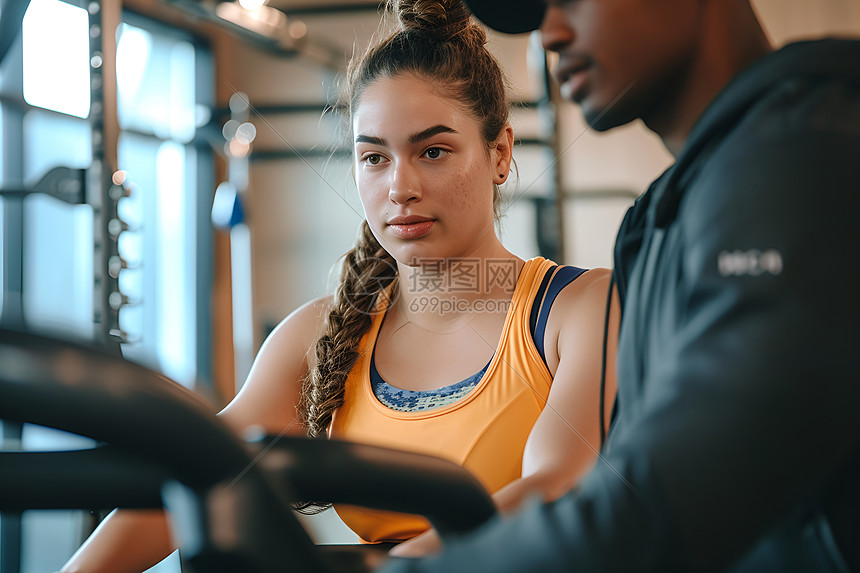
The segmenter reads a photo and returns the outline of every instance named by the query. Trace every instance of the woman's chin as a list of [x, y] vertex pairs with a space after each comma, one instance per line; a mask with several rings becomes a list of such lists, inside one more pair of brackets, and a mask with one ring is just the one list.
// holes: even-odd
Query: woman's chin
[[412, 268], [429, 267], [433, 267], [438, 268], [440, 262], [448, 257], [449, 254], [428, 244], [421, 244], [417, 241], [413, 241], [411, 244], [399, 246], [388, 251], [400, 265]]

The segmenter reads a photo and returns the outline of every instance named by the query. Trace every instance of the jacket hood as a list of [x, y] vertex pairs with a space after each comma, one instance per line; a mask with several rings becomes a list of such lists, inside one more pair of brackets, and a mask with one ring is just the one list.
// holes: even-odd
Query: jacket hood
[[845, 39], [827, 39], [792, 43], [757, 60], [733, 79], [712, 101], [695, 124], [674, 164], [658, 181], [656, 186], [665, 188], [661, 193], [656, 193], [658, 201], [655, 222], [658, 227], [664, 227], [673, 221], [677, 213], [686, 183], [695, 172], [703, 151], [712, 142], [721, 141], [724, 134], [734, 128], [752, 104], [776, 84], [790, 79], [825, 79], [837, 76], [860, 84], [860, 41]]
[[614, 274], [623, 309], [630, 267], [638, 254], [649, 217], [653, 217], [653, 226], [665, 228], [674, 221], [686, 188], [698, 172], [708, 154], [708, 147], [719, 145], [727, 134], [737, 126], [752, 105], [776, 85], [793, 79], [822, 80], [838, 77], [860, 84], [860, 41], [840, 39], [824, 39], [790, 44], [757, 60], [728, 83], [709, 105], [693, 127], [675, 163], [666, 170], [633, 205], [627, 212], [619, 230], [614, 248]]

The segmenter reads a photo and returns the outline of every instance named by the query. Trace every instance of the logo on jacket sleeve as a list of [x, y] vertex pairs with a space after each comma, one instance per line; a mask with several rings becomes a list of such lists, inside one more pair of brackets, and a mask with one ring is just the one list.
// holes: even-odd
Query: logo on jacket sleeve
[[763, 250], [753, 249], [745, 251], [740, 250], [720, 252], [718, 256], [718, 267], [720, 275], [725, 277], [734, 276], [758, 276], [767, 273], [775, 276], [781, 274], [783, 267], [782, 254], [777, 250], [773, 249]]

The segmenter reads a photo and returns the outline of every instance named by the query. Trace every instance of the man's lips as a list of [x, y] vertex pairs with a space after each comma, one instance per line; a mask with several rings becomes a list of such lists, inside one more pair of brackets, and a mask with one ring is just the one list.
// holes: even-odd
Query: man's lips
[[561, 63], [557, 75], [560, 87], [561, 94], [564, 99], [571, 101], [575, 101], [579, 92], [581, 91], [587, 79], [587, 74], [591, 64], [586, 59], [576, 59], [565, 63]]
[[396, 236], [402, 239], [416, 239], [425, 236], [431, 230], [435, 223], [434, 219], [426, 217], [411, 215], [413, 216], [405, 216], [395, 217], [386, 222], [388, 226]]

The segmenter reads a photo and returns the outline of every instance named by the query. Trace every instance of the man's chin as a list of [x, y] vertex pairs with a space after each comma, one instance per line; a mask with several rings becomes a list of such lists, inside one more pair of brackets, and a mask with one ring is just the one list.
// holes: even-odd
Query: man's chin
[[599, 132], [604, 132], [626, 124], [636, 119], [623, 113], [618, 109], [597, 107], [589, 105], [587, 101], [579, 104], [584, 118], [590, 129]]

